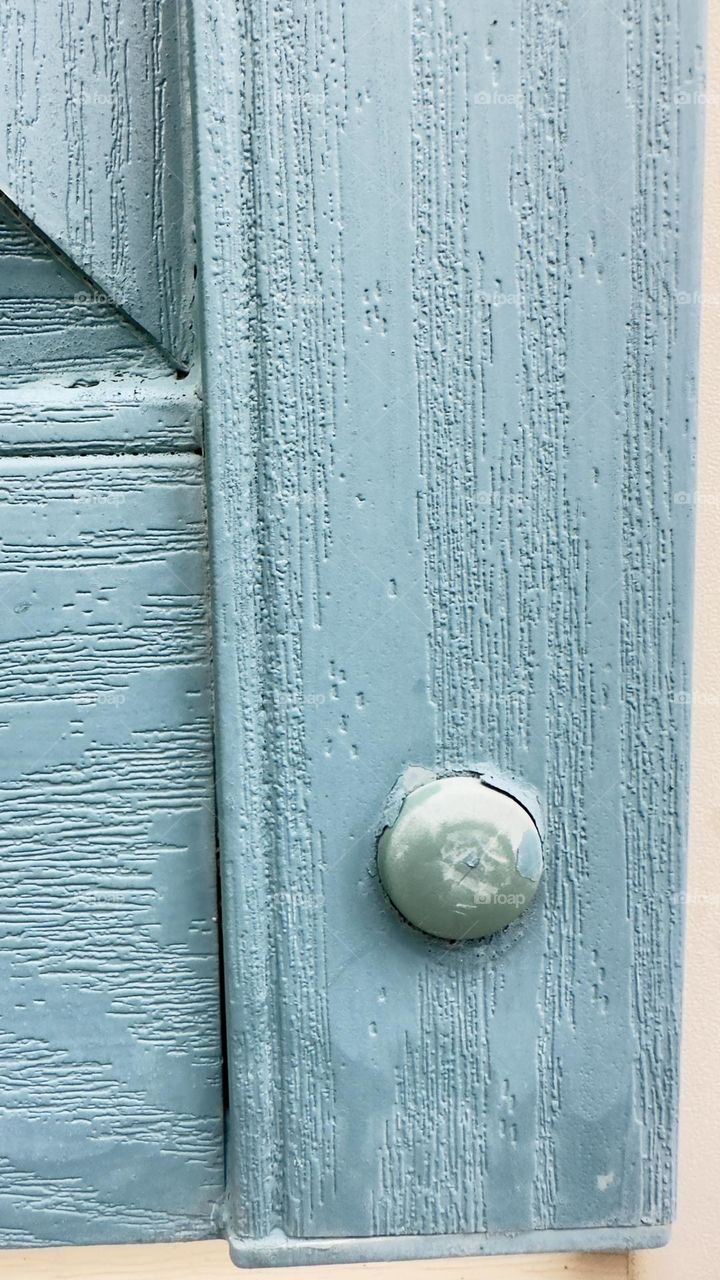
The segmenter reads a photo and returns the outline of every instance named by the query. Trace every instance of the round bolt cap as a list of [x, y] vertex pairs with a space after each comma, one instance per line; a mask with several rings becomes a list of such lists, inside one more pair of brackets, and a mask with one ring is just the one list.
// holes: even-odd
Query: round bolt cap
[[541, 840], [531, 815], [513, 796], [473, 775], [452, 775], [421, 784], [405, 797], [396, 820], [383, 831], [378, 842], [378, 866], [380, 879], [390, 900], [410, 924], [433, 936], [455, 941], [485, 938], [510, 924], [524, 912], [535, 895], [543, 868]]

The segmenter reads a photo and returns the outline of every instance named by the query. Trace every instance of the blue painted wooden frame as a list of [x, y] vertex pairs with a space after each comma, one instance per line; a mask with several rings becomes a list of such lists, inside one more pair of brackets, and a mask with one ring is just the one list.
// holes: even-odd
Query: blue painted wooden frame
[[[237, 1261], [250, 1265], [512, 1251], [644, 1247], [665, 1241], [674, 1206], [682, 904], [686, 815], [702, 75], [702, 4], [652, 0], [593, 2], [577, 13], [566, 0], [329, 3], [323, 0], [193, 0], [193, 26], [204, 382], [214, 592], [218, 764], [230, 1093], [226, 1226]], [[451, 948], [404, 928], [385, 902], [375, 876], [374, 830], [391, 785], [409, 763], [454, 770], [485, 759], [538, 789], [547, 821], [545, 886], [517, 935]]]

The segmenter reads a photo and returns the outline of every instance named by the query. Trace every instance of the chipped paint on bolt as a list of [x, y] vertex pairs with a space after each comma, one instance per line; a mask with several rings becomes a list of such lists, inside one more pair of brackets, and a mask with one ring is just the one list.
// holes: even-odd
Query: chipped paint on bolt
[[539, 831], [528, 811], [508, 788], [490, 785], [477, 774], [457, 774], [443, 777], [412, 769], [399, 784], [404, 793], [398, 813], [385, 825], [378, 841], [378, 866], [381, 881], [391, 902], [408, 922], [431, 936], [457, 941], [487, 938], [518, 919], [534, 898], [542, 872], [543, 858]]

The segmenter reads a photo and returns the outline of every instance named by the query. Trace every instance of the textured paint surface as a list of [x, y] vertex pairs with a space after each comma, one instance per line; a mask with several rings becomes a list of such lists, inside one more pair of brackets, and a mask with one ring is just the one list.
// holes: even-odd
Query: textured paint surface
[[0, 990], [0, 1236], [4, 1245], [168, 1239], [212, 1234], [211, 1212], [222, 1191], [223, 1163], [211, 734], [201, 462], [190, 456], [0, 462], [0, 650], [2, 654], [0, 733]]
[[[181, 378], [152, 337], [118, 309], [110, 296], [29, 225], [27, 217], [0, 203], [0, 562], [0, 809], [0, 1005], [0, 1242], [4, 1245], [170, 1239], [214, 1235], [213, 1210], [223, 1191], [223, 1120], [204, 494], [199, 445], [201, 408], [196, 378]], [[48, 141], [57, 101], [65, 101], [35, 43], [25, 38], [22, 55], [39, 57], [39, 131]], [[112, 230], [116, 266], [138, 246], [123, 238], [121, 219]], [[4, 37], [15, 18], [24, 31], [30, 7], [14, 6], [0, 20]], [[152, 271], [134, 259], [147, 300], [154, 300]], [[129, 309], [116, 276], [106, 283]], [[119, 17], [119, 6], [101, 6], [105, 18]], [[54, 146], [72, 135], [61, 127]], [[40, 461], [15, 455], [56, 455]]]
[[131, 377], [115, 380], [74, 378], [71, 386], [43, 380], [30, 382], [14, 388], [0, 390], [0, 455], [130, 452], [155, 452], [197, 450], [201, 442], [201, 404], [193, 377], [179, 381], [166, 369], [163, 376], [152, 380]]
[[[242, 1258], [293, 1256], [292, 1238], [478, 1233], [488, 1249], [510, 1248], [506, 1233], [542, 1232], [541, 1241], [647, 1243], [673, 1215], [682, 870], [685, 820], [700, 65], [700, 4], [655, 0], [590, 4], [577, 16], [565, 0], [330, 4], [323, 0], [194, 0], [206, 405], [217, 626], [218, 734], [231, 1086], [228, 1224]], [[372, 835], [391, 785], [408, 764], [458, 768], [480, 758], [524, 779], [542, 794], [547, 824], [545, 882], [515, 938], [451, 948], [400, 927], [377, 886]]]
[[182, 364], [191, 351], [190, 299], [192, 295], [192, 170], [186, 154], [188, 114], [183, 0], [58, 0], [50, 5], [40, 0], [8, 0], [0, 14], [0, 66], [5, 89], [0, 102], [0, 188]]
[[25, 220], [0, 200], [0, 454], [170, 450], [197, 448], [200, 442], [200, 402], [195, 378], [180, 378], [147, 334], [121, 315], [106, 293], [82, 276], [50, 243], [43, 242]]
[[82, 277], [4, 203], [0, 202], [0, 387], [4, 389], [43, 377], [69, 386], [130, 375], [149, 377], [168, 376], [168, 364], [147, 335], [123, 318], [107, 294]]

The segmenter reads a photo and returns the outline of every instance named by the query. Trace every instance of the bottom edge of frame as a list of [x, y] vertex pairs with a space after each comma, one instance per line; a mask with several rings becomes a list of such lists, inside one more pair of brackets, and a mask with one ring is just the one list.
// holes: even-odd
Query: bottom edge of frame
[[616, 1252], [660, 1247], [668, 1242], [670, 1231], [669, 1225], [528, 1231], [515, 1233], [484, 1233], [461, 1235], [403, 1235], [376, 1237], [319, 1238], [288, 1238], [280, 1229], [263, 1238], [253, 1240], [229, 1236], [230, 1253], [234, 1264], [243, 1268], [302, 1265], [380, 1262], [543, 1252]]

